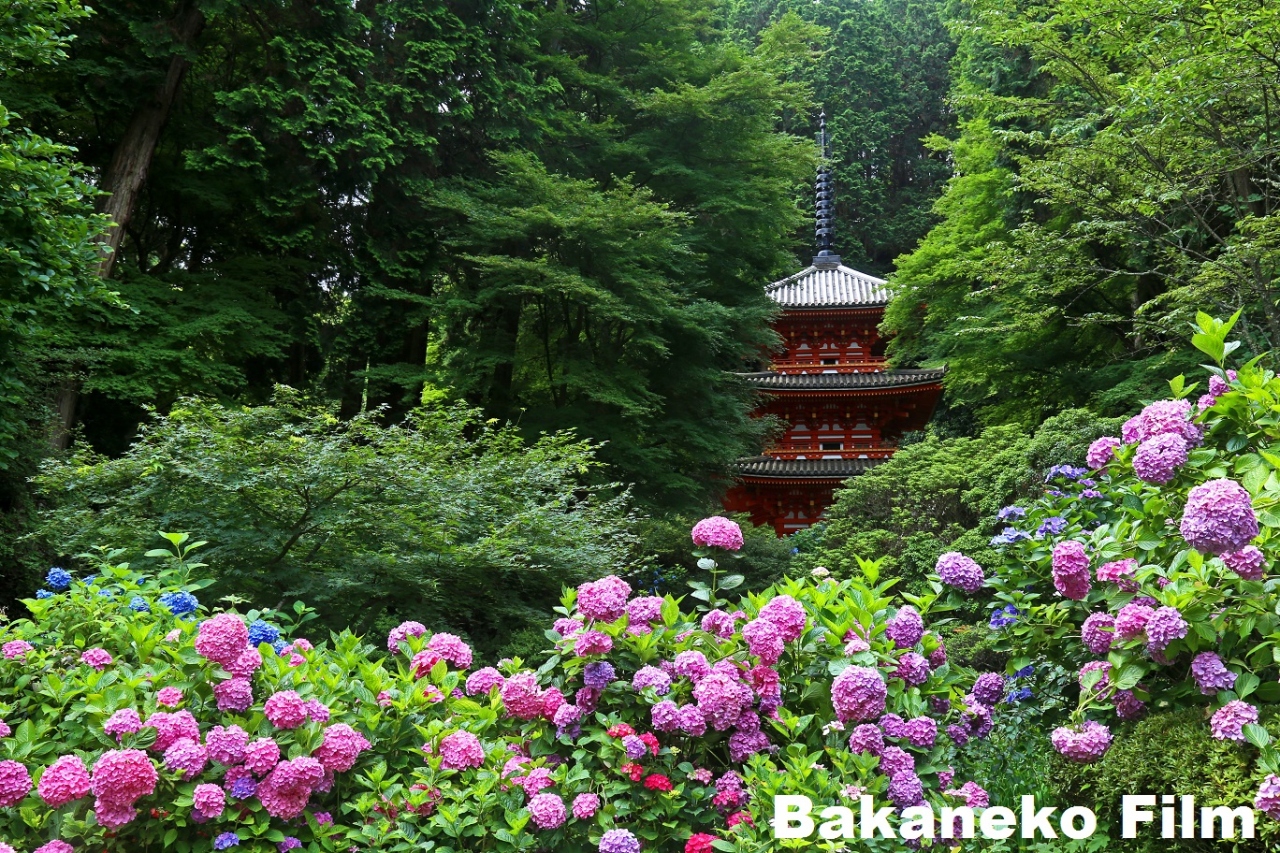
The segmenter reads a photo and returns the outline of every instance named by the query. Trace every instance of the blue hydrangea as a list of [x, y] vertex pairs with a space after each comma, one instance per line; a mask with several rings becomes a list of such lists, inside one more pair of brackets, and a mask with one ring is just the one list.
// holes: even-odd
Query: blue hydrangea
[[1014, 673], [1014, 677], [1019, 679], [1031, 677], [1034, 673], [1035, 669], [1034, 665], [1030, 664], [1018, 670]]
[[1047, 535], [1060, 535], [1068, 524], [1065, 518], [1057, 516], [1053, 516], [1045, 519], [1036, 531], [1037, 538], [1041, 538]]
[[1081, 497], [1090, 499], [1102, 497], [1102, 493], [1096, 489], [1089, 488], [1082, 491], [1081, 493]]
[[105, 589], [100, 589], [98, 592], [98, 596], [108, 598], [114, 598], [115, 594], [113, 591]]
[[272, 644], [274, 648], [274, 643], [279, 639], [280, 633], [279, 629], [269, 624], [262, 620], [256, 620], [248, 627], [248, 635], [249, 643], [255, 647], [263, 643]]
[[97, 575], [89, 576], [83, 579], [82, 583], [87, 586], [93, 585], [97, 580]]
[[992, 629], [999, 629], [1015, 623], [1018, 619], [1020, 612], [1014, 605], [1011, 604], [995, 610], [992, 615], [989, 624]]
[[46, 582], [49, 588], [55, 591], [64, 591], [70, 587], [72, 580], [72, 575], [67, 571], [60, 567], [52, 567], [48, 572]]
[[1046, 483], [1057, 477], [1073, 480], [1080, 478], [1088, 473], [1090, 469], [1083, 467], [1076, 467], [1068, 465], [1055, 465], [1048, 470], [1045, 479]]
[[992, 547], [1006, 546], [1018, 541], [1029, 539], [1030, 537], [1027, 533], [1012, 527], [1006, 527], [1001, 533], [991, 539], [990, 543]]
[[288, 644], [283, 638], [281, 638], [274, 641], [271, 645], [272, 649], [277, 655], [281, 654]]
[[53, 597], [54, 593], [46, 589], [40, 589], [36, 591], [35, 596], [38, 599], [47, 599]]
[[145, 599], [140, 596], [134, 596], [129, 603], [129, 608], [135, 612], [146, 613], [151, 612], [151, 608]]
[[214, 850], [224, 850], [239, 845], [240, 839], [238, 835], [234, 832], [227, 832], [219, 835], [214, 839], [213, 846]]
[[181, 616], [195, 612], [200, 604], [194, 595], [185, 591], [177, 592], [169, 592], [161, 594], [159, 598], [160, 603], [168, 609], [174, 616]]
[[1032, 692], [1030, 688], [1025, 687], [1021, 687], [1010, 692], [1006, 697], [1005, 701], [1011, 704], [1026, 701], [1032, 698]]
[[1003, 507], [997, 514], [997, 519], [1001, 521], [1007, 521], [1012, 518], [1023, 518], [1026, 514], [1025, 508], [1014, 505]]
[[247, 777], [241, 777], [232, 784], [230, 791], [231, 796], [235, 799], [244, 800], [248, 799], [254, 796], [256, 792], [257, 783], [253, 778]]
[[1086, 478], [1078, 480], [1078, 485], [1086, 487], [1091, 487], [1097, 484], [1095, 479], [1089, 478]]

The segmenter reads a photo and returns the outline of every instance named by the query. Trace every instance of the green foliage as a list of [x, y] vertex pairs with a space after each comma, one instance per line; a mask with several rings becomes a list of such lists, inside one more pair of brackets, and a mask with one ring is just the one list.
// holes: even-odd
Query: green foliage
[[582, 482], [598, 465], [590, 445], [567, 434], [549, 435], [531, 444], [459, 407], [417, 411], [401, 425], [380, 426], [375, 412], [342, 421], [281, 388], [273, 405], [231, 409], [195, 399], [180, 401], [167, 416], [157, 416], [123, 457], [109, 460], [82, 447], [66, 461], [49, 461], [35, 483], [52, 506], [42, 514], [38, 534], [72, 555], [109, 541], [137, 551], [151, 545], [155, 529], [201, 529], [219, 583], [213, 592], [275, 608], [301, 594], [313, 601], [328, 625], [368, 628], [410, 619], [448, 626], [490, 651], [556, 601], [561, 586], [632, 564], [635, 544], [626, 497]]
[[995, 518], [1001, 508], [1042, 490], [1043, 472], [1054, 463], [1082, 462], [1086, 447], [1102, 431], [1117, 429], [1120, 422], [1100, 419], [1083, 410], [1071, 410], [1049, 419], [1031, 436], [1014, 426], [989, 427], [976, 438], [939, 438], [933, 434], [900, 450], [889, 461], [848, 482], [827, 514], [819, 546], [798, 556], [798, 567], [824, 566], [843, 575], [856, 572], [855, 555], [884, 557], [887, 572], [906, 581], [907, 589], [921, 590], [940, 553], [961, 549], [986, 566], [996, 561], [996, 553], [987, 547], [987, 540], [1005, 526]]

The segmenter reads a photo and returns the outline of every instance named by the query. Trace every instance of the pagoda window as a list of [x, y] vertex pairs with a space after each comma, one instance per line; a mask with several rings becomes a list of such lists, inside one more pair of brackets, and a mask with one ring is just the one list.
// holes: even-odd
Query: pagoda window
[[822, 442], [820, 445], [820, 449], [824, 451], [841, 450], [845, 449], [842, 442]]

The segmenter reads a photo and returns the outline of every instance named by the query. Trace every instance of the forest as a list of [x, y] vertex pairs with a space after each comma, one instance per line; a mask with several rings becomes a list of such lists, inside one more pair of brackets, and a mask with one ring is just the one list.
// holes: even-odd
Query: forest
[[[169, 849], [693, 851], [789, 849], [769, 831], [771, 797], [794, 791], [856, 804], [849, 788], [896, 804], [1015, 805], [1022, 793], [1093, 809], [1104, 827], [1091, 840], [974, 845], [973, 850], [1101, 850], [1120, 833], [1116, 791], [1189, 793], [1214, 806], [1257, 805], [1257, 851], [1280, 838], [1280, 609], [1265, 570], [1280, 544], [1280, 385], [1272, 353], [1280, 337], [1280, 142], [1280, 6], [1259, 0], [8, 0], [0, 17], [0, 831], [0, 852]], [[892, 368], [947, 368], [942, 398], [926, 429], [907, 435], [890, 461], [844, 483], [822, 523], [783, 539], [720, 508], [739, 461], [770, 447], [782, 429], [741, 374], [781, 348], [767, 285], [805, 268], [814, 252], [815, 176], [824, 165], [834, 178], [834, 245], [847, 266], [888, 280], [882, 327]], [[118, 760], [151, 787], [132, 799], [45, 796], [42, 780]], [[282, 749], [258, 774], [208, 741], [208, 722], [265, 737]], [[191, 697], [189, 732], [168, 731], [175, 704], [149, 698], [148, 677]], [[167, 749], [184, 738], [209, 754], [200, 762]], [[126, 726], [147, 703], [160, 724]], [[500, 753], [528, 763], [517, 785]], [[1114, 849], [1162, 850], [1156, 837]], [[268, 795], [231, 791], [247, 778]]]

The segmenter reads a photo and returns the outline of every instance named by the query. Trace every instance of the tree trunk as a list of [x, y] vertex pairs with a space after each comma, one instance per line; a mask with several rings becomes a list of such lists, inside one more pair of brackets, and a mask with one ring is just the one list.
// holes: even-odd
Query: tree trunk
[[107, 233], [104, 248], [109, 248], [100, 262], [99, 276], [106, 279], [111, 276], [123, 235], [135, 208], [138, 196], [145, 182], [156, 147], [190, 63], [187, 51], [205, 25], [204, 13], [193, 0], [188, 0], [181, 5], [173, 21], [174, 49], [164, 80], [152, 99], [138, 107], [116, 147], [113, 158], [103, 177], [101, 189], [108, 193], [100, 209], [114, 222]]
[[[205, 16], [195, 0], [183, 0], [171, 24], [174, 50], [165, 77], [153, 98], [138, 107], [115, 149], [112, 160], [103, 176], [100, 188], [107, 193], [98, 208], [113, 221], [102, 242], [103, 251], [98, 270], [99, 278], [110, 279], [125, 230], [136, 206], [139, 193], [144, 184], [162, 131], [168, 119], [185, 74], [190, 66], [188, 50], [205, 26]], [[49, 441], [54, 450], [65, 450], [70, 442], [81, 382], [69, 376], [59, 386], [56, 397], [57, 421]]]

